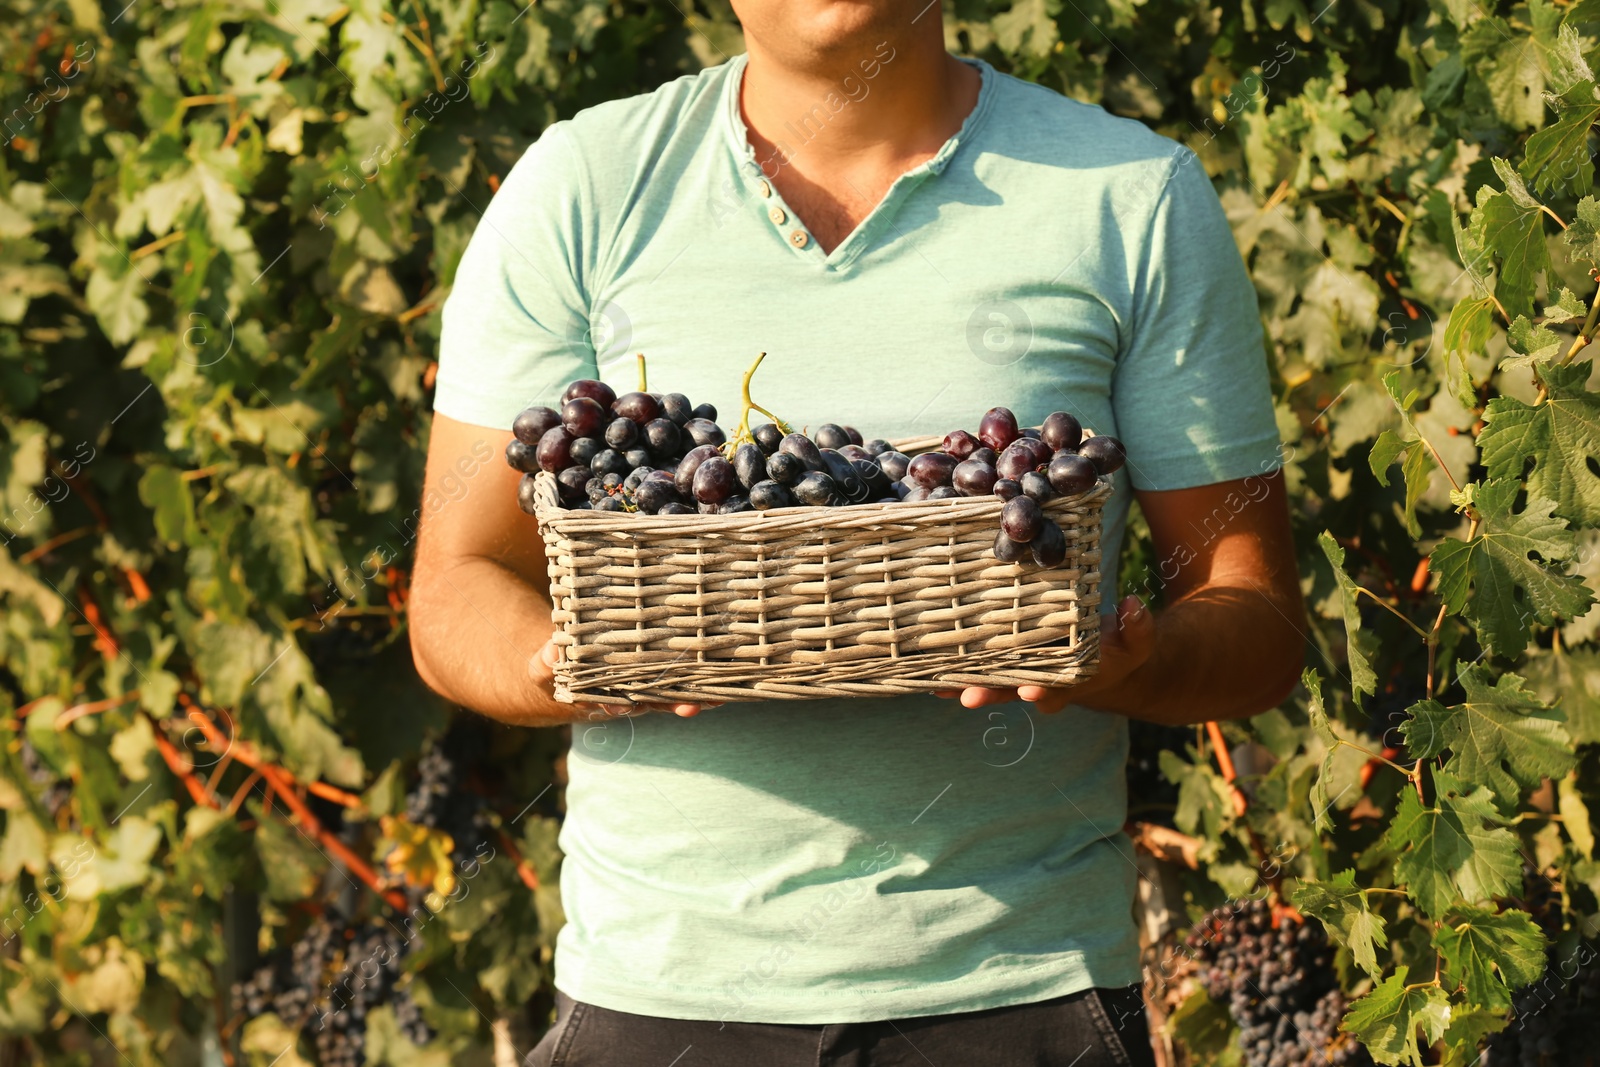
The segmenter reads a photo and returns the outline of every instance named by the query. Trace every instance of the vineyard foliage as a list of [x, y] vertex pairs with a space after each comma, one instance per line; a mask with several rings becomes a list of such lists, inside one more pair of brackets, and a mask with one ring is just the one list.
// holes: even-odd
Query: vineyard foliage
[[[365, 1012], [365, 1056], [375, 1064], [490, 1063], [512, 1017], [540, 1018], [558, 923], [559, 737], [499, 729], [488, 748], [412, 672], [405, 634], [407, 575], [419, 521], [441, 507], [472, 507], [470, 472], [441, 500], [419, 495], [441, 303], [483, 208], [519, 153], [550, 121], [736, 55], [742, 38], [726, 4], [483, 0], [4, 0], [0, 182], [0, 1063], [169, 1064], [319, 1062], [313, 1032], [268, 1011], [249, 1017], [229, 989], [318, 920], [404, 930], [400, 1000]], [[1260, 295], [1312, 626], [1305, 689], [1283, 708], [1222, 729], [1242, 776], [1230, 785], [1202, 731], [1159, 758], [1178, 795], [1168, 820], [1200, 840], [1200, 871], [1186, 875], [1189, 915], [1266, 891], [1334, 936], [1351, 1030], [1382, 1064], [1471, 1063], [1523, 987], [1588, 966], [1600, 925], [1600, 877], [1590, 813], [1600, 801], [1600, 461], [1600, 396], [1590, 390], [1600, 223], [1594, 180], [1600, 1], [1253, 0], [945, 0], [950, 47], [1154, 127], [1193, 148], [1213, 176]], [[418, 791], [418, 756], [452, 746], [465, 766], [466, 822], [430, 817]], [[1237, 1062], [1224, 1009], [1193, 993], [1171, 1022], [1198, 1062]], [[1171, 566], [1134, 541], [1124, 585], [1159, 599]]]

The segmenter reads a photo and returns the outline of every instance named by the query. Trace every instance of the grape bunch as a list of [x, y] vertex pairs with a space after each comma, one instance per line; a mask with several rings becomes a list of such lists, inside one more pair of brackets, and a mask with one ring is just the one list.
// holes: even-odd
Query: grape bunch
[[491, 826], [489, 810], [482, 798], [462, 787], [461, 767], [477, 761], [459, 758], [461, 743], [453, 733], [449, 744], [429, 741], [418, 764], [418, 781], [406, 796], [405, 818], [410, 822], [449, 834], [453, 842], [452, 858], [458, 865], [466, 863], [480, 851], [479, 846], [486, 842]]
[[416, 1044], [426, 1044], [435, 1036], [407, 991], [397, 987], [408, 946], [404, 937], [391, 926], [356, 925], [325, 915], [316, 919], [292, 946], [273, 955], [246, 980], [233, 984], [234, 1003], [248, 1019], [272, 1011], [294, 1032], [310, 1032], [319, 1067], [359, 1067], [364, 1061], [366, 1019], [373, 1008], [389, 1003], [404, 1034]]
[[939, 449], [908, 457], [881, 439], [866, 442], [854, 427], [825, 423], [807, 437], [778, 420], [749, 427], [750, 402], [746, 374], [744, 411], [738, 428], [730, 436], [716, 421], [717, 409], [677, 393], [628, 392], [619, 396], [607, 383], [589, 379], [572, 382], [562, 395], [560, 409], [535, 405], [518, 414], [506, 455], [509, 465], [525, 474], [519, 488], [519, 506], [533, 514], [536, 471], [553, 474], [563, 508], [650, 514], [728, 514], [805, 505], [826, 507], [992, 495], [1004, 501], [994, 554], [1004, 562], [1031, 561], [1045, 567], [1058, 565], [1066, 554], [1066, 537], [1040, 506], [1055, 496], [1083, 493], [1124, 464], [1124, 447], [1111, 436], [1085, 436], [1078, 419], [1062, 411], [1051, 414], [1040, 429], [1022, 429], [1012, 411], [998, 406], [985, 414], [976, 435], [962, 429], [950, 432]]
[[1600, 1019], [1600, 945], [1584, 941], [1574, 952], [1558, 957], [1553, 949], [1543, 978], [1514, 994], [1511, 1021], [1506, 1029], [1489, 1037], [1480, 1067], [1596, 1067], [1600, 1060], [1594, 1037], [1600, 1032], [1595, 1020]]
[[1216, 908], [1191, 932], [1186, 945], [1201, 965], [1200, 978], [1212, 1000], [1226, 1004], [1240, 1031], [1239, 1039], [1245, 1067], [1372, 1067], [1371, 1057], [1353, 1038], [1338, 1031], [1347, 1004], [1332, 966], [1334, 952], [1320, 924], [1286, 921], [1275, 927], [1270, 906], [1263, 898]]
[[20, 757], [23, 770], [31, 785], [40, 788], [39, 800], [51, 819], [55, 819], [60, 811], [70, 800], [72, 792], [72, 782], [58, 778], [29, 739], [23, 734], [20, 743]]

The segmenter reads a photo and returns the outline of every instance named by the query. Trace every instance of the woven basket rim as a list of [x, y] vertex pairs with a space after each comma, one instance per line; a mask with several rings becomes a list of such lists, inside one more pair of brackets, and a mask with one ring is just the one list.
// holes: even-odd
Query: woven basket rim
[[[932, 518], [951, 519], [972, 518], [1003, 507], [1004, 501], [991, 495], [916, 501], [874, 502], [841, 506], [803, 505], [722, 515], [699, 514], [662, 516], [622, 511], [569, 510], [560, 506], [555, 475], [541, 471], [536, 476], [535, 517], [541, 528], [557, 532], [628, 532], [630, 527], [643, 533], [646, 526], [679, 534], [747, 532], [796, 527], [816, 528], [882, 524], [915, 524]], [[1080, 494], [1053, 497], [1041, 507], [1053, 512], [1103, 503], [1115, 489], [1106, 475], [1092, 488]]]

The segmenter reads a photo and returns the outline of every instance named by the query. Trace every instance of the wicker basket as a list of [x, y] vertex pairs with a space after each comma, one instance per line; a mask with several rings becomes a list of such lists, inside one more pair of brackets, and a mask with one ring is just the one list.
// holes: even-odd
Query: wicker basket
[[546, 544], [558, 659], [554, 692], [560, 701], [604, 703], [797, 699], [891, 695], [971, 686], [1064, 685], [1094, 674], [1098, 661], [1101, 510], [1112, 489], [1103, 482], [1087, 493], [1048, 501], [1043, 510], [1061, 526], [1068, 550], [1060, 567], [1044, 570], [999, 562], [992, 553], [1002, 502], [991, 496], [832, 508], [808, 506], [726, 515], [658, 516], [560, 509], [554, 476], [539, 474], [536, 483], [536, 516]]

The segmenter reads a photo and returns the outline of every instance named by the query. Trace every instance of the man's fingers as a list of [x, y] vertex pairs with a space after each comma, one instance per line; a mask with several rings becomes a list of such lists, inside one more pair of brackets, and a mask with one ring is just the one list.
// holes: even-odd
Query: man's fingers
[[975, 709], [993, 704], [1013, 701], [1018, 699], [1017, 691], [1009, 689], [999, 689], [976, 687], [968, 687], [961, 692], [961, 703], [968, 708]]

